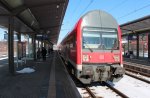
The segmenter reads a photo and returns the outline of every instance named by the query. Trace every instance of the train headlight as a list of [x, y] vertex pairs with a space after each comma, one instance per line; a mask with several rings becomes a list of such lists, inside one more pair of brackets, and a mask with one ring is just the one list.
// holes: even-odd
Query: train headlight
[[89, 61], [89, 56], [87, 55], [83, 55], [83, 61]]
[[113, 56], [115, 61], [120, 61], [120, 57], [117, 55], [115, 55]]

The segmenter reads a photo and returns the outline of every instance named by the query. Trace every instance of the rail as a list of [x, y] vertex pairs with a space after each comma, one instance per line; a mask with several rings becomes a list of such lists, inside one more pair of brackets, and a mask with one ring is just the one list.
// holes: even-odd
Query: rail
[[129, 98], [129, 97], [115, 88], [106, 82], [104, 82], [104, 84], [114, 91], [119, 95], [124, 98]]
[[131, 74], [127, 72], [124, 73], [129, 76], [137, 79], [147, 83], [150, 84], [150, 81], [136, 76]]
[[131, 71], [137, 73], [138, 73], [145, 76], [150, 77], [150, 66], [148, 66], [140, 64], [132, 63], [128, 62], [124, 62], [124, 66], [125, 70]]

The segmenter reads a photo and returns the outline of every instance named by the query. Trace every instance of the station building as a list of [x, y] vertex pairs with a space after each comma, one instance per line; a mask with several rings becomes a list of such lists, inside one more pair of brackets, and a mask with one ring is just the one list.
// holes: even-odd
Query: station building
[[122, 40], [123, 46], [122, 44], [123, 50], [123, 55], [126, 57], [128, 53], [131, 54], [133, 54], [133, 57], [131, 58], [142, 59], [149, 59], [150, 57], [150, 29], [150, 15], [143, 17], [133, 21], [120, 25], [122, 32]]

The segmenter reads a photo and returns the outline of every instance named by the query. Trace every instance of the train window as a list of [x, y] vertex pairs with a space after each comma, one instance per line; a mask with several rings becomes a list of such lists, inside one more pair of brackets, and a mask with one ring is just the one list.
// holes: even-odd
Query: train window
[[84, 28], [83, 30], [83, 34], [82, 45], [83, 49], [89, 48], [92, 49], [90, 48], [94, 49], [107, 50], [115, 49], [119, 49], [118, 38], [118, 34], [116, 30], [115, 29], [97, 28], [98, 29], [94, 28]]
[[102, 44], [104, 45], [104, 49], [118, 49], [119, 48], [118, 45], [118, 39], [117, 41], [118, 37], [117, 39], [117, 33], [113, 32], [109, 32], [109, 34], [107, 31], [106, 33], [102, 33]]
[[101, 43], [100, 34], [99, 32], [93, 32], [85, 31], [83, 34], [83, 48], [98, 48]]

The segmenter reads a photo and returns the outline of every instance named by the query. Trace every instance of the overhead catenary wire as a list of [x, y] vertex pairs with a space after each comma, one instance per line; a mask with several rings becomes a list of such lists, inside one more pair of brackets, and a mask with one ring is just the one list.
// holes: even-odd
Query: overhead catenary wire
[[108, 10], [111, 11], [121, 6], [126, 2], [129, 0], [123, 0], [119, 3], [118, 3], [110, 9]]
[[91, 0], [87, 6], [85, 7], [81, 13], [82, 14], [79, 14], [78, 18], [86, 11], [93, 2], [95, 0]]
[[150, 4], [146, 5], [140, 8], [134, 10], [122, 16], [117, 18], [118, 19], [120, 19], [128, 16], [137, 12], [150, 6]]
[[81, 3], [81, 0], [79, 0], [79, 1], [76, 7], [73, 11], [73, 17], [79, 7]]
[[[72, 13], [74, 14], [72, 15], [71, 15], [69, 19], [72, 18], [73, 20], [75, 18], [75, 14], [77, 10], [80, 6], [81, 4], [81, 0], [79, 0], [79, 1], [77, 5], [73, 11]], [[73, 16], [73, 18], [71, 17]], [[70, 30], [71, 30], [71, 29], [70, 28]]]
[[95, 0], [91, 0], [87, 6], [85, 7], [80, 15], [81, 16], [89, 7], [93, 2]]
[[[79, 17], [86, 11], [93, 2], [95, 0], [91, 0], [89, 3], [83, 10]], [[81, 4], [81, 0], [80, 0], [78, 6], [72, 11], [74, 11], [73, 15], [73, 19], [74, 19], [74, 15], [77, 10], [78, 9], [80, 4]], [[66, 29], [66, 31], [68, 30], [72, 30], [70, 29]], [[62, 31], [63, 31], [63, 30], [62, 29]], [[66, 35], [67, 35], [67, 34], [66, 33]]]

